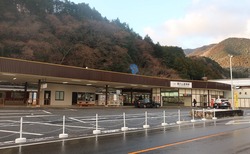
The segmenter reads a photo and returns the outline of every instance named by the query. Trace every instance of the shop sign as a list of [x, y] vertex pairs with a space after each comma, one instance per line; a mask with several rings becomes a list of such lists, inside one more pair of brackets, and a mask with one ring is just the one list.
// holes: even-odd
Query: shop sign
[[42, 85], [41, 83], [41, 88], [44, 89], [48, 88], [47, 87], [47, 83], [43, 83]]
[[182, 82], [170, 81], [170, 87], [183, 88], [192, 88], [192, 82]]

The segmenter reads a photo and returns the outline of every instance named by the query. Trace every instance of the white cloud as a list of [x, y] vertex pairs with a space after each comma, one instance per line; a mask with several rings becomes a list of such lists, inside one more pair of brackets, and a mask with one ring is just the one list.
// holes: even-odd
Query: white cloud
[[147, 27], [143, 29], [144, 34], [148, 35], [147, 34], [150, 36], [156, 35], [155, 34], [155, 30], [154, 29], [150, 27]]
[[229, 37], [249, 37], [250, 29], [250, 18], [249, 20], [250, 9], [247, 7], [250, 6], [250, 2], [247, 0], [243, 0], [239, 2], [234, 0], [194, 0], [192, 5], [186, 15], [181, 18], [177, 19], [170, 19], [166, 21], [157, 27], [147, 27], [144, 32], [147, 32], [150, 36], [155, 42], [159, 42], [163, 45], [173, 45], [179, 46], [185, 48], [194, 48], [213, 43], [217, 43]]

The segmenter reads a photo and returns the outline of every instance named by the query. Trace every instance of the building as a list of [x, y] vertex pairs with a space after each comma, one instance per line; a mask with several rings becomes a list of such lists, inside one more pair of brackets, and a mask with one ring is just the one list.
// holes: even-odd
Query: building
[[[212, 80], [210, 81], [215, 82], [227, 84], [231, 84], [232, 83], [234, 91], [234, 98], [235, 106], [238, 107], [250, 107], [250, 78], [243, 78], [239, 79], [232, 79], [232, 82], [231, 79]], [[225, 93], [225, 97], [229, 99], [230, 102], [232, 102], [232, 96], [231, 91]]]
[[207, 81], [183, 80], [178, 80], [156, 77], [137, 75], [92, 69], [38, 62], [16, 59], [0, 57], [0, 104], [5, 105], [42, 105], [60, 106], [83, 105], [117, 106], [124, 105], [133, 105], [134, 100], [139, 97], [148, 98], [161, 103], [164, 106], [192, 106], [192, 100], [196, 99], [197, 103], [197, 106], [203, 106], [210, 105], [211, 98], [220, 97], [225, 97], [226, 93], [230, 92], [231, 88], [229, 84]]

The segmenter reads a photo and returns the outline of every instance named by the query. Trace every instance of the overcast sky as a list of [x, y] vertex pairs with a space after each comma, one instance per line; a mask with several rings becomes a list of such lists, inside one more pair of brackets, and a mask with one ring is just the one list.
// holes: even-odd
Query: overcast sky
[[147, 33], [156, 44], [158, 42], [162, 45], [183, 47], [183, 49], [200, 47], [204, 45], [208, 45], [212, 43], [217, 43], [229, 37], [239, 37], [250, 38], [250, 0], [70, 0], [75, 3], [87, 3], [92, 8], [94, 8], [109, 20], [119, 18], [121, 22], [126, 22], [135, 32], [140, 34], [143, 38]]

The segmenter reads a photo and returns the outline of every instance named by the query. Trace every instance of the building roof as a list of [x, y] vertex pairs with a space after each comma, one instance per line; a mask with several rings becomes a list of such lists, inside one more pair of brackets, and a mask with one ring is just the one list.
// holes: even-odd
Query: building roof
[[239, 87], [249, 87], [250, 85], [250, 78], [240, 78], [236, 79], [232, 79], [232, 82], [231, 79], [225, 79], [211, 80], [209, 81], [215, 82], [229, 84], [231, 85], [231, 82], [234, 86]]
[[230, 90], [230, 85], [222, 83], [208, 81], [186, 80], [181, 80], [171, 79], [159, 77], [155, 77], [139, 75], [135, 75], [126, 73], [122, 73], [107, 71], [85, 68], [69, 66], [47, 63], [31, 61], [10, 58], [0, 57], [0, 84], [5, 83], [9, 83], [18, 84], [27, 82], [30, 83], [37, 83], [39, 79], [41, 82], [54, 83], [74, 84], [79, 85], [87, 85], [104, 86], [108, 85], [114, 88], [139, 88], [144, 89], [160, 87], [161, 88], [171, 87], [170, 83], [171, 81], [182, 82], [192, 82], [192, 88], [202, 88], [213, 89]]

